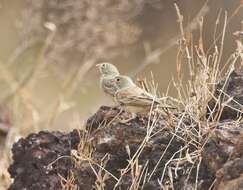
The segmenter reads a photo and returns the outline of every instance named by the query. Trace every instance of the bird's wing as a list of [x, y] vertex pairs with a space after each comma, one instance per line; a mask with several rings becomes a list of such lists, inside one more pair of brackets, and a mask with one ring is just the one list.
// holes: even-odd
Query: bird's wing
[[120, 104], [130, 106], [148, 106], [160, 104], [160, 103], [157, 99], [157, 98], [152, 95], [144, 90], [136, 86], [133, 86], [133, 87], [125, 89], [123, 89], [117, 92], [116, 97], [117, 100]]

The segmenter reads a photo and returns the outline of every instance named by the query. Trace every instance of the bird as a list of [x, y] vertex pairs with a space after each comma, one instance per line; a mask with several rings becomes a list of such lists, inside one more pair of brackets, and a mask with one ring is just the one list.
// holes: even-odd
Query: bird
[[119, 75], [113, 78], [111, 82], [115, 84], [113, 85], [118, 89], [115, 94], [115, 99], [116, 101], [124, 110], [133, 114], [145, 114], [157, 107], [157, 106], [161, 104], [161, 103], [157, 97], [137, 86], [130, 77], [123, 75]]
[[103, 91], [107, 94], [113, 98], [114, 98], [116, 91], [118, 90], [116, 85], [111, 80], [115, 78], [115, 77], [120, 75], [119, 71], [113, 64], [105, 62], [95, 65], [98, 67], [101, 74], [100, 81], [100, 85]]

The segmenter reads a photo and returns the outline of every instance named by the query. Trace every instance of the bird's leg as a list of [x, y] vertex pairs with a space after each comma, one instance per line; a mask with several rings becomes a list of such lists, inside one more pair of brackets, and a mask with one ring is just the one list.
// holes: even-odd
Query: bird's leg
[[131, 117], [130, 117], [127, 119], [120, 119], [119, 122], [124, 124], [129, 123], [129, 122], [137, 117], [136, 113], [131, 113]]

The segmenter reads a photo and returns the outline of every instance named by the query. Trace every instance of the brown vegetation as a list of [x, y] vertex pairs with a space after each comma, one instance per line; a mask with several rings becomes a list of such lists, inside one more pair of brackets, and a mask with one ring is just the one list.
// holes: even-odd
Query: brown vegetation
[[[25, 0], [24, 10], [17, 24], [21, 43], [6, 62], [0, 63], [1, 94], [0, 101], [0, 134], [1, 142], [0, 147], [0, 188], [13, 190], [26, 189], [67, 189], [71, 190], [84, 189], [127, 189], [136, 190], [143, 189], [152, 190], [163, 189], [234, 190], [243, 189], [243, 140], [242, 122], [243, 102], [243, 76], [242, 69], [243, 61], [242, 30], [228, 29], [234, 19], [239, 19], [243, 5], [241, 2], [232, 2], [234, 9], [229, 12], [220, 10], [211, 24], [213, 29], [212, 35], [205, 31], [207, 13], [214, 11], [211, 7], [214, 2], [199, 3], [201, 7], [190, 19], [183, 15], [186, 11], [180, 11], [185, 3], [172, 4], [171, 1], [145, 0], [118, 1], [108, 0], [99, 1], [95, 0], [69, 1], [51, 0]], [[92, 107], [84, 96], [80, 96], [84, 91], [95, 105], [97, 97], [96, 91], [89, 91], [81, 81], [98, 84], [93, 75], [87, 75], [97, 61], [104, 60], [112, 60], [115, 56], [119, 63], [121, 55], [134, 54], [137, 50], [130, 51], [139, 43], [143, 48], [143, 58], [135, 70], [131, 69], [132, 57], [129, 63], [129, 74], [134, 76], [152, 63], [162, 63], [161, 57], [169, 49], [177, 45], [178, 50], [176, 56], [172, 55], [173, 61], [176, 60], [176, 77], [172, 79], [162, 97], [153, 78], [161, 84], [165, 80], [152, 76], [152, 80], [140, 80], [141, 84], [145, 85], [148, 91], [159, 96], [165, 103], [178, 108], [174, 110], [160, 110], [159, 114], [151, 113], [147, 116], [136, 118], [127, 123], [121, 123], [119, 119], [128, 118], [129, 114], [120, 111], [118, 107], [109, 107], [102, 98], [102, 106], [92, 115], [84, 125], [79, 121], [85, 122], [84, 115], [78, 114], [78, 119], [69, 116], [68, 125], [56, 118], [76, 106], [86, 110], [88, 104], [89, 114]], [[163, 18], [163, 13], [158, 17], [152, 17], [166, 9], [168, 4], [175, 12], [173, 20], [178, 18], [179, 32], [173, 38], [169, 35], [166, 43], [161, 43], [160, 33], [172, 20], [167, 21], [159, 27], [152, 22], [153, 18]], [[151, 29], [157, 36], [151, 44], [147, 42], [146, 36]], [[236, 38], [236, 46], [228, 46], [224, 44], [227, 37], [233, 43]], [[161, 75], [167, 73], [167, 65], [159, 65], [166, 72], [156, 71]], [[66, 132], [49, 132], [57, 129], [65, 128]], [[146, 21], [148, 11], [151, 18]], [[171, 89], [175, 92], [172, 97], [170, 93]], [[189, 76], [184, 76], [184, 69]], [[83, 101], [81, 106], [76, 102]], [[56, 88], [55, 94], [51, 91]]]
[[[102, 107], [87, 121], [86, 131], [75, 130], [70, 133], [64, 134], [56, 132], [41, 132], [37, 134], [31, 134], [27, 138], [19, 140], [13, 147], [13, 157], [14, 161], [9, 170], [10, 174], [15, 179], [9, 190], [15, 190], [24, 188], [31, 189], [104, 189], [109, 190], [114, 189], [147, 189], [151, 190], [162, 189], [193, 189], [204, 190], [211, 189], [220, 190], [225, 189], [229, 190], [242, 189], [243, 161], [243, 126], [240, 120], [242, 112], [238, 111], [239, 117], [234, 117], [228, 112], [235, 112], [234, 106], [220, 111], [221, 116], [219, 120], [215, 122], [196, 121], [185, 112], [175, 114], [171, 113], [167, 116], [138, 117], [125, 124], [121, 123], [117, 120], [118, 108]], [[234, 86], [231, 92], [239, 98], [238, 104], [243, 104], [242, 84], [243, 74], [234, 72], [228, 77], [229, 85], [225, 88], [226, 92]], [[216, 92], [221, 89], [220, 83], [228, 83], [223, 79], [216, 88]], [[122, 113], [123, 117], [127, 117], [127, 113]]]

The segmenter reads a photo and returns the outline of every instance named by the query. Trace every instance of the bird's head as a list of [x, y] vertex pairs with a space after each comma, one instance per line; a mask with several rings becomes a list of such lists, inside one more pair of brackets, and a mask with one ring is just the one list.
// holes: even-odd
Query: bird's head
[[114, 76], [119, 75], [119, 71], [118, 70], [114, 65], [110, 63], [104, 62], [105, 63], [100, 63], [96, 65], [98, 67], [101, 74], [107, 76], [111, 75]]
[[113, 80], [116, 85], [118, 88], [118, 89], [122, 89], [127, 88], [132, 86], [136, 86], [135, 85], [131, 78], [127, 76], [121, 75], [117, 76], [113, 79]]

